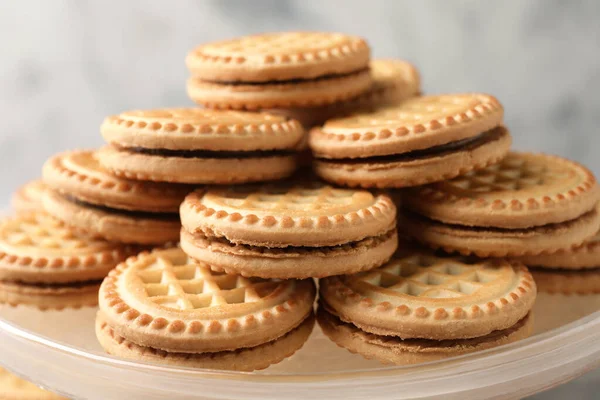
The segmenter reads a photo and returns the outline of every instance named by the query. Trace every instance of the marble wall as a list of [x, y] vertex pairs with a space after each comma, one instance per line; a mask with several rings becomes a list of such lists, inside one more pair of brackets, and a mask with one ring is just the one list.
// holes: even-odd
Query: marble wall
[[187, 51], [202, 42], [262, 31], [291, 30], [323, 30], [355, 33], [367, 37], [377, 57], [400, 57], [412, 61], [421, 69], [425, 92], [482, 91], [496, 95], [505, 104], [507, 124], [513, 132], [516, 148], [561, 154], [582, 161], [600, 174], [600, 159], [596, 153], [600, 148], [600, 50], [600, 2], [594, 0], [570, 2], [556, 0], [460, 1], [297, 0], [245, 1], [132, 1], [20, 0], [0, 3], [0, 125], [0, 206], [7, 204], [9, 195], [18, 185], [39, 175], [41, 166], [46, 157], [63, 149], [99, 146], [102, 142], [97, 129], [104, 116], [129, 109], [167, 106], [190, 105], [184, 90], [186, 72], [183, 60]]

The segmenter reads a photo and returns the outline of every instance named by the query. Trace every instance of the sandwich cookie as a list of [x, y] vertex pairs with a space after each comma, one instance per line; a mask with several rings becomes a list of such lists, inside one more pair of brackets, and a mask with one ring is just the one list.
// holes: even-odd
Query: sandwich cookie
[[101, 128], [102, 135], [110, 145], [100, 150], [99, 161], [116, 175], [130, 179], [201, 184], [220, 184], [264, 181], [284, 178], [292, 174], [296, 167], [295, 149], [302, 143], [304, 131], [300, 123], [282, 116], [259, 113], [195, 109], [167, 109], [148, 111], [133, 111], [106, 118]]
[[510, 342], [526, 336], [530, 331], [528, 316], [536, 297], [536, 286], [526, 266], [500, 259], [488, 260], [437, 256], [427, 251], [401, 250], [385, 265], [374, 270], [353, 275], [334, 276], [320, 280], [320, 309], [318, 319], [325, 334], [341, 346], [370, 357], [393, 363], [420, 362], [483, 349]]
[[277, 280], [249, 279], [236, 275], [228, 275], [212, 271], [207, 264], [194, 262], [178, 248], [143, 253], [124, 262], [111, 272], [102, 284], [99, 295], [100, 309], [97, 319], [96, 332], [101, 345], [110, 353], [122, 357], [199, 367], [249, 370], [266, 367], [270, 363], [279, 361], [300, 348], [309, 335], [313, 322], [313, 302], [316, 294], [313, 280]]
[[404, 191], [402, 201], [405, 208], [401, 215], [402, 225], [407, 233], [416, 239], [432, 247], [465, 254], [475, 254], [481, 257], [514, 257], [550, 254], [579, 245], [599, 231], [600, 219], [597, 207], [600, 192], [593, 174], [580, 164], [555, 156], [527, 153], [512, 153], [498, 164], [446, 181]]
[[503, 118], [503, 108], [493, 96], [473, 93], [415, 97], [391, 106], [383, 107], [371, 112], [358, 113], [342, 118], [327, 121], [323, 127], [311, 129], [309, 143], [316, 159], [314, 166], [316, 173], [326, 180], [340, 185], [370, 187], [400, 187], [415, 186], [451, 178], [497, 162], [508, 153], [512, 138], [507, 129], [501, 125]]
[[276, 114], [288, 116], [301, 122], [306, 129], [323, 125], [327, 120], [347, 115], [359, 111], [367, 111], [388, 104], [393, 104], [418, 95], [421, 90], [419, 73], [413, 65], [403, 60], [385, 59], [376, 59], [369, 63], [372, 80], [372, 84], [369, 90], [355, 99], [319, 107], [278, 109], [268, 111]]
[[250, 276], [287, 279], [294, 278], [322, 277], [345, 273], [352, 273], [377, 267], [386, 262], [393, 254], [397, 246], [396, 221], [396, 207], [386, 195], [374, 195], [366, 191], [337, 189], [315, 182], [294, 182], [269, 185], [220, 188], [196, 191], [187, 196], [180, 208], [182, 224], [181, 247], [190, 257], [208, 263], [214, 270]]
[[0, 369], [0, 399], [11, 400], [60, 400], [66, 398], [40, 388], [32, 383], [24, 380], [1, 368]]
[[11, 201], [12, 208], [17, 212], [25, 212], [38, 211], [42, 209], [42, 195], [46, 187], [42, 180], [36, 180], [28, 183], [19, 188], [13, 195]]
[[187, 84], [187, 90], [191, 100], [210, 108], [239, 109], [261, 109], [320, 106], [353, 98], [368, 90], [371, 84], [369, 65], [370, 50], [365, 40], [359, 37], [335, 33], [303, 32], [286, 32], [261, 34], [201, 45], [187, 54], [186, 63], [192, 75]]
[[532, 267], [555, 269], [575, 270], [590, 269], [595, 269], [600, 268], [600, 233], [596, 233], [594, 236], [586, 240], [580, 245], [567, 249], [560, 250], [551, 254], [542, 254], [520, 257], [519, 260], [525, 264]]
[[67, 307], [91, 306], [97, 304], [97, 296], [100, 282], [112, 268], [128, 256], [135, 253], [138, 249], [101, 240], [69, 227], [62, 222], [42, 212], [19, 213], [16, 217], [3, 220], [0, 224], [0, 302], [15, 305], [21, 304], [35, 306], [41, 309], [61, 309]]
[[43, 168], [44, 181], [49, 188], [43, 195], [43, 205], [46, 212], [75, 227], [117, 242], [145, 244], [161, 244], [172, 241], [178, 241], [180, 225], [177, 209], [185, 196], [193, 188], [186, 185], [131, 180], [114, 176], [99, 163], [96, 151], [78, 150], [55, 155], [46, 162]]

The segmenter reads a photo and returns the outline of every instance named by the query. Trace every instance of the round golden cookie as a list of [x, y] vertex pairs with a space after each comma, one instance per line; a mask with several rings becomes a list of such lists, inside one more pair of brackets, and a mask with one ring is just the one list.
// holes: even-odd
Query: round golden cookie
[[445, 145], [421, 151], [410, 152], [405, 155], [399, 155], [358, 159], [314, 159], [313, 168], [318, 175], [325, 180], [340, 185], [352, 187], [377, 188], [401, 188], [422, 185], [446, 179], [450, 179], [462, 174], [489, 166], [498, 162], [509, 152], [512, 140], [508, 130], [503, 127], [497, 127], [485, 134], [474, 139], [463, 140], [455, 146]]
[[112, 328], [107, 324], [103, 316], [100, 312], [96, 319], [96, 335], [103, 348], [110, 354], [120, 357], [141, 361], [195, 368], [226, 370], [249, 371], [264, 369], [271, 365], [279, 362], [290, 356], [302, 347], [310, 335], [314, 325], [314, 319], [312, 315], [308, 317], [297, 327], [275, 340], [254, 347], [214, 353], [171, 353], [147, 347], [143, 347], [131, 342], [116, 334]]
[[99, 305], [108, 325], [120, 336], [140, 346], [174, 352], [192, 353], [225, 351], [257, 346], [279, 338], [298, 326], [312, 313], [315, 290], [314, 281], [248, 279], [244, 277], [213, 272], [206, 264], [193, 262], [178, 248], [142, 253], [136, 257], [132, 257], [112, 271], [102, 284], [99, 295]]
[[326, 122], [323, 127], [310, 130], [309, 145], [317, 157], [330, 159], [363, 158], [401, 154], [447, 144], [477, 136], [501, 125], [503, 117], [503, 107], [493, 96], [474, 93], [472, 94], [453, 94], [415, 97], [391, 106], [381, 108], [375, 111], [356, 114]]
[[404, 193], [403, 200], [404, 206], [412, 211], [432, 219], [446, 223], [468, 226], [520, 229], [573, 220], [592, 210], [600, 198], [600, 192], [594, 176], [588, 169], [577, 163], [560, 157], [542, 154], [512, 152], [499, 163], [480, 170], [467, 173], [454, 179], [420, 187], [407, 189]]
[[386, 104], [402, 101], [419, 94], [421, 90], [419, 73], [413, 65], [403, 60], [385, 59], [378, 59], [370, 61], [369, 65], [372, 81], [370, 89], [355, 99], [319, 107], [291, 108], [269, 110], [269, 112], [290, 117], [301, 122], [304, 127], [308, 128], [323, 125], [327, 120], [340, 117], [361, 110], [369, 109]]
[[300, 123], [282, 116], [258, 113], [210, 110], [187, 108], [125, 112], [117, 116], [107, 117], [101, 127], [102, 136], [112, 145], [101, 150], [98, 155], [101, 164], [117, 175], [131, 179], [188, 183], [236, 183], [278, 179], [292, 174], [296, 167], [295, 153], [297, 147], [303, 140], [304, 131]]
[[18, 212], [25, 212], [38, 211], [42, 208], [41, 201], [42, 194], [46, 187], [42, 180], [36, 180], [28, 183], [19, 188], [12, 196], [11, 203], [13, 209]]
[[176, 213], [165, 214], [127, 211], [121, 211], [114, 209], [97, 206], [64, 196], [57, 191], [48, 189], [44, 194], [42, 200], [45, 211], [49, 214], [65, 222], [74, 227], [102, 237], [107, 240], [124, 243], [147, 245], [154, 244], [163, 244], [169, 242], [176, 242], [179, 238], [179, 233], [181, 225]]
[[194, 49], [187, 55], [186, 63], [192, 75], [199, 76], [208, 81], [229, 82], [263, 82], [302, 79], [312, 79], [324, 76], [346, 74], [366, 68], [370, 57], [370, 50], [365, 40], [359, 37], [336, 33], [306, 32], [284, 32], [280, 33], [265, 33], [205, 44]]
[[384, 336], [362, 331], [353, 324], [344, 322], [335, 316], [320, 308], [317, 316], [320, 327], [325, 334], [339, 346], [345, 348], [353, 353], [359, 354], [368, 359], [376, 359], [385, 364], [407, 365], [433, 361], [484, 350], [515, 342], [531, 336], [533, 329], [533, 317], [529, 314], [510, 328], [493, 332], [481, 337], [466, 339], [434, 340], [422, 339], [403, 339], [392, 336]]
[[395, 226], [396, 208], [389, 197], [382, 194], [374, 195], [367, 191], [361, 190], [337, 189], [318, 182], [290, 182], [284, 183], [224, 187], [205, 190], [200, 189], [188, 195], [180, 207], [181, 218], [184, 229], [191, 233], [203, 233], [208, 236], [225, 238], [232, 243], [269, 247], [305, 246], [310, 247], [337, 246], [369, 237], [377, 237], [388, 232]]
[[587, 239], [581, 245], [573, 247], [569, 249], [563, 249], [551, 254], [543, 254], [521, 257], [518, 260], [529, 266], [557, 269], [577, 270], [584, 269], [593, 269], [600, 268], [600, 232], [598, 232], [592, 237]]
[[60, 221], [42, 212], [19, 213], [16, 217], [3, 219], [0, 223], [0, 281], [33, 284], [65, 284], [101, 280], [116, 265], [130, 255], [136, 252], [135, 248], [105, 241], [72, 228]]
[[51, 188], [65, 195], [90, 204], [123, 210], [142, 211], [161, 213], [176, 213], [185, 195], [191, 191], [193, 187], [185, 185], [139, 181], [120, 178], [115, 176], [99, 164], [95, 150], [76, 150], [59, 154], [52, 157], [44, 164], [43, 171], [44, 182]]
[[499, 259], [491, 260], [437, 256], [430, 252], [405, 250], [398, 252], [394, 258], [382, 267], [364, 273], [331, 277], [320, 280], [320, 297], [325, 310], [339, 317], [342, 321], [351, 323], [364, 331], [380, 335], [398, 336], [404, 339], [417, 338], [438, 340], [480, 337], [495, 331], [510, 328], [527, 315], [535, 301], [536, 289], [533, 279], [525, 266]]
[[90, 307], [98, 305], [98, 293], [100, 286], [100, 282], [96, 280], [87, 282], [59, 284], [55, 285], [39, 284], [16, 283], [5, 281], [0, 281], [0, 303], [7, 304], [12, 306], [23, 305], [35, 307], [41, 310], [62, 310], [66, 308], [77, 309], [83, 307]]
[[541, 268], [531, 268], [531, 272], [540, 293], [571, 295], [579, 295], [584, 296], [589, 295], [600, 294], [600, 268], [581, 270], [583, 271], [565, 270], [558, 270], [560, 269], [549, 270]]
[[312, 107], [324, 106], [352, 99], [367, 91], [371, 84], [371, 77], [367, 68], [358, 72], [346, 75], [335, 76], [322, 79], [299, 81], [289, 81], [265, 83], [261, 84], [227, 83], [209, 82], [200, 77], [191, 77], [187, 83], [187, 92], [190, 98], [195, 102], [206, 107], [217, 109], [242, 109], [251, 110], [275, 108]]
[[7, 400], [56, 400], [65, 399], [63, 397], [40, 388], [34, 384], [24, 380], [1, 368], [0, 369], [0, 398]]

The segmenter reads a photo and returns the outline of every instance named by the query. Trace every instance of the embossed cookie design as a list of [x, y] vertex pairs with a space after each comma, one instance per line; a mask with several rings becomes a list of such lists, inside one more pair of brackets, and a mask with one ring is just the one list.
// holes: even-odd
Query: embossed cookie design
[[100, 290], [100, 311], [97, 319], [96, 332], [101, 345], [112, 354], [123, 357], [206, 368], [250, 370], [264, 368], [289, 356], [302, 346], [312, 329], [315, 288], [313, 280], [267, 280], [214, 272], [205, 263], [196, 263], [178, 248], [142, 253], [119, 265], [104, 281]]
[[526, 266], [500, 259], [492, 260], [481, 260], [462, 257], [442, 257], [425, 250], [402, 250], [396, 254], [393, 259], [383, 266], [374, 270], [353, 275], [334, 276], [320, 280], [320, 306], [318, 319], [326, 335], [341, 346], [370, 358], [377, 358], [384, 362], [400, 364], [427, 361], [493, 347], [523, 338], [532, 333], [529, 312], [536, 298], [536, 286]]
[[397, 244], [397, 237], [395, 229], [396, 209], [390, 198], [384, 195], [375, 195], [363, 190], [336, 189], [320, 183], [296, 183], [292, 182], [258, 186], [257, 185], [199, 190], [187, 196], [180, 209], [182, 223], [181, 248], [193, 258], [208, 263], [213, 269], [242, 275], [284, 279], [293, 278], [321, 277], [344, 273], [351, 273], [377, 267], [387, 261], [395, 251]]
[[446, 181], [403, 191], [402, 202], [406, 210], [402, 212], [402, 227], [407, 234], [432, 247], [465, 254], [475, 254], [482, 257], [504, 257], [534, 256], [554, 253], [580, 245], [598, 231], [600, 220], [597, 205], [600, 193], [594, 176], [589, 170], [579, 164], [559, 157], [540, 154], [522, 153], [512, 153], [498, 164]]
[[292, 174], [296, 168], [296, 149], [302, 142], [304, 131], [300, 123], [285, 117], [259, 113], [184, 108], [125, 112], [117, 116], [107, 117], [101, 127], [102, 136], [110, 145], [100, 150], [98, 157], [102, 165], [118, 176], [130, 179], [197, 184], [222, 184], [266, 181], [284, 178]]
[[57, 309], [95, 305], [100, 283], [110, 270], [127, 257], [138, 252], [136, 248], [108, 242], [73, 229], [56, 219], [42, 212], [20, 213], [18, 216], [0, 221], [0, 302], [15, 305], [21, 304], [35, 306], [41, 309]]
[[496, 163], [508, 153], [512, 141], [508, 130], [502, 126], [503, 108], [494, 97], [483, 94], [451, 94], [415, 97], [387, 107], [380, 108], [372, 112], [359, 113], [327, 121], [323, 127], [311, 129], [309, 144], [316, 158], [314, 168], [317, 174], [324, 179], [340, 185], [383, 188], [415, 186], [451, 178]]
[[96, 151], [79, 150], [62, 153], [52, 157], [44, 164], [43, 171], [44, 181], [49, 189], [45, 191], [42, 201], [44, 209], [50, 214], [77, 228], [99, 235], [106, 239], [126, 243], [149, 244], [161, 244], [178, 240], [180, 223], [177, 211], [182, 199], [194, 188], [186, 185], [159, 183], [133, 180], [112, 175], [107, 169], [100, 165]]
[[371, 82], [368, 65], [370, 53], [368, 45], [362, 38], [336, 33], [304, 32], [286, 32], [261, 34], [201, 45], [188, 54], [186, 62], [192, 76], [188, 82], [187, 88], [189, 96], [196, 102], [210, 108], [233, 109], [257, 109], [303, 107], [315, 107], [354, 98], [369, 89]]

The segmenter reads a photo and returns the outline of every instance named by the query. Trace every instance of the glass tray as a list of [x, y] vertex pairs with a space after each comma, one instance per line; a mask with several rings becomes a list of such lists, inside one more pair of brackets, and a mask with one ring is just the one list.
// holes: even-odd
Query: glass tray
[[563, 383], [600, 365], [600, 302], [600, 295], [570, 296], [540, 293], [534, 311], [535, 335], [526, 340], [486, 351], [425, 364], [390, 367], [368, 360], [337, 347], [325, 337], [317, 327], [304, 347], [292, 357], [263, 371], [246, 373], [177, 368], [122, 360], [104, 354], [94, 336], [94, 308], [45, 312], [23, 307], [0, 306], [0, 363], [25, 379], [70, 397], [92, 399], [198, 399], [303, 399], [308, 398], [347, 399], [403, 399], [407, 398], [482, 399], [520, 398]]

